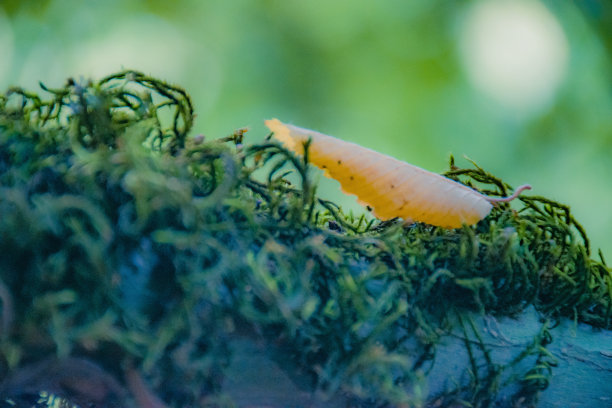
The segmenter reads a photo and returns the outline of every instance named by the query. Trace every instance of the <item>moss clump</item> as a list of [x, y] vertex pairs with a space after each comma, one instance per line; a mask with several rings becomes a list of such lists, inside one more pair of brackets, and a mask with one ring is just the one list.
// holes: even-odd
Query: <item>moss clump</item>
[[[130, 372], [139, 371], [162, 399], [177, 406], [207, 402], [221, 391], [222, 373], [231, 356], [227, 349], [228, 339], [256, 334], [271, 345], [282, 345], [295, 365], [307, 371], [313, 389], [331, 395], [343, 391], [356, 405], [418, 405], [431, 398], [421, 389], [439, 343], [449, 336], [462, 336], [469, 356], [466, 379], [435, 398], [439, 405], [490, 406], [506, 383], [514, 383], [516, 401], [534, 401], [547, 384], [555, 361], [545, 351], [552, 338], [545, 322], [540, 333], [511, 364], [502, 365], [493, 360], [473, 321], [480, 315], [513, 316], [533, 305], [547, 322], [565, 316], [603, 328], [611, 327], [612, 273], [602, 260], [592, 260], [586, 235], [566, 206], [538, 196], [523, 196], [514, 208], [502, 203], [477, 225], [451, 231], [420, 224], [406, 227], [398, 221], [380, 223], [344, 214], [338, 206], [317, 198], [307, 161], [270, 142], [243, 145], [243, 131], [211, 142], [188, 136], [194, 115], [189, 96], [181, 89], [137, 72], [125, 71], [91, 84], [69, 82], [60, 89], [42, 88], [52, 96], [46, 100], [20, 89], [10, 89], [0, 100], [0, 276], [2, 377], [8, 377], [25, 365], [54, 355], [61, 360], [78, 358], [96, 362], [121, 383], [130, 383]], [[494, 195], [506, 195], [509, 186], [480, 168], [456, 169], [453, 162], [447, 175]], [[13, 386], [11, 399], [20, 393]]]

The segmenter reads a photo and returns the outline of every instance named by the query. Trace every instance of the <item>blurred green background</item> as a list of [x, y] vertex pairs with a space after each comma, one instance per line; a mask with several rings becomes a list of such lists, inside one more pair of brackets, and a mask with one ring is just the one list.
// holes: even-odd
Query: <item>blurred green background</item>
[[[569, 204], [590, 235], [594, 246], [612, 258], [612, 9], [605, 0], [559, 1], [500, 0], [480, 1], [401, 0], [151, 0], [147, 1], [125, 0], [0, 0], [0, 87], [17, 84], [36, 91], [39, 80], [52, 87], [62, 85], [67, 77], [98, 78], [122, 68], [138, 69], [183, 86], [192, 94], [197, 112], [196, 132], [212, 137], [225, 136], [238, 127], [248, 126], [250, 140], [258, 140], [266, 134], [262, 121], [272, 117], [341, 137], [437, 172], [445, 171], [449, 153], [456, 155], [459, 165], [467, 166], [463, 154], [514, 185], [530, 182], [534, 192]], [[334, 185], [326, 182], [322, 188], [324, 195], [358, 209], [353, 199], [344, 198]]]

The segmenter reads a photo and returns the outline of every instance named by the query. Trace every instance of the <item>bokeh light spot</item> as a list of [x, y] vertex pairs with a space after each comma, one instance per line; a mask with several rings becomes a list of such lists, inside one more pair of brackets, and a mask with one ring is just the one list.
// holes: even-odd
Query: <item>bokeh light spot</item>
[[14, 37], [11, 25], [1, 8], [0, 10], [0, 48], [2, 55], [0, 65], [0, 84], [7, 86], [8, 75], [9, 75], [12, 68], [12, 64], [14, 48]]
[[555, 17], [540, 2], [527, 0], [503, 0], [499, 1], [481, 1], [470, 9], [461, 29], [461, 47], [462, 59], [468, 75], [474, 86], [497, 102], [511, 113], [523, 116], [533, 116], [543, 111], [553, 103], [556, 92], [563, 80], [568, 62], [568, 44], [562, 28]]
[[90, 42], [83, 43], [80, 47], [75, 47], [72, 57], [71, 69], [77, 77], [82, 75], [87, 77], [100, 78], [111, 72], [126, 68], [139, 70], [171, 80], [176, 80], [185, 74], [189, 40], [180, 31], [165, 21], [154, 16], [142, 15], [119, 23], [107, 31], [108, 35]]

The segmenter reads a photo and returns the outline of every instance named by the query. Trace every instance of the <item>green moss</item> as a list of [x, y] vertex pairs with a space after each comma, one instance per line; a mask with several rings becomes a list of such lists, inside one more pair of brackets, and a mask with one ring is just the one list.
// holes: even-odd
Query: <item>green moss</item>
[[[164, 399], [180, 406], [219, 392], [229, 338], [257, 332], [271, 343], [289, 348], [292, 362], [311, 374], [313, 388], [330, 394], [345, 391], [357, 403], [418, 405], [424, 400], [422, 381], [442, 339], [460, 332], [470, 359], [468, 379], [439, 398], [440, 405], [488, 406], [507, 381], [517, 384], [515, 396], [535, 400], [553, 373], [554, 360], [545, 351], [551, 340], [547, 322], [540, 333], [510, 365], [495, 362], [472, 320], [479, 315], [514, 316], [533, 305], [548, 322], [565, 316], [601, 328], [611, 328], [612, 273], [602, 260], [592, 259], [587, 236], [566, 206], [538, 196], [521, 196], [515, 205], [501, 204], [476, 226], [450, 230], [419, 224], [404, 226], [399, 220], [380, 222], [345, 214], [333, 203], [317, 198], [306, 156], [300, 159], [275, 143], [243, 144], [243, 130], [219, 140], [206, 141], [188, 136], [195, 115], [188, 95], [182, 89], [128, 70], [94, 83], [80, 84], [70, 81], [60, 89], [47, 89], [48, 100], [20, 89], [11, 89], [0, 100], [0, 258], [2, 329], [0, 352], [7, 372], [49, 355], [88, 357], [119, 376], [127, 361], [138, 366]], [[505, 196], [512, 187], [477, 166], [457, 170], [452, 159], [448, 176], [493, 195]]]

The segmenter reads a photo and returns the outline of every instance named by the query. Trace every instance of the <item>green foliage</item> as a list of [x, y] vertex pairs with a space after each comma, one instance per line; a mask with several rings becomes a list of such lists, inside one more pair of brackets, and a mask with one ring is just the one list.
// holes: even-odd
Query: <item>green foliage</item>
[[[506, 383], [518, 383], [517, 397], [535, 399], [553, 373], [554, 360], [545, 349], [551, 340], [546, 322], [540, 335], [509, 365], [495, 363], [472, 320], [480, 314], [514, 316], [533, 305], [545, 319], [567, 316], [606, 329], [612, 324], [612, 271], [601, 261], [592, 260], [586, 235], [567, 207], [542, 197], [523, 196], [515, 209], [502, 203], [474, 227], [448, 230], [421, 224], [405, 226], [398, 220], [380, 222], [345, 214], [333, 203], [317, 198], [307, 157], [299, 158], [275, 143], [243, 144], [244, 130], [213, 142], [188, 136], [194, 116], [189, 96], [181, 89], [137, 72], [125, 71], [92, 84], [70, 81], [61, 89], [46, 89], [52, 96], [47, 101], [21, 89], [11, 89], [0, 100], [0, 265], [2, 313], [1, 352], [7, 371], [48, 355], [85, 356], [118, 374], [127, 363], [140, 367], [164, 399], [180, 406], [216, 394], [228, 359], [227, 344], [232, 337], [258, 334], [271, 344], [288, 346], [293, 362], [308, 371], [315, 389], [330, 395], [343, 391], [360, 404], [419, 406], [428, 396], [422, 385], [440, 342], [452, 335], [463, 337], [469, 357], [468, 379], [438, 398], [445, 405], [489, 406]], [[453, 162], [447, 175], [494, 195], [504, 196], [511, 187], [478, 167], [457, 170]]]

